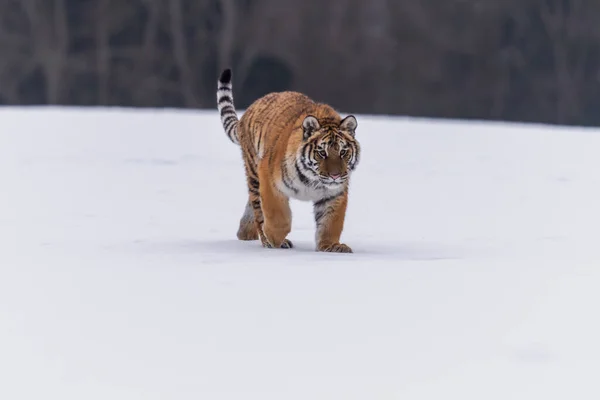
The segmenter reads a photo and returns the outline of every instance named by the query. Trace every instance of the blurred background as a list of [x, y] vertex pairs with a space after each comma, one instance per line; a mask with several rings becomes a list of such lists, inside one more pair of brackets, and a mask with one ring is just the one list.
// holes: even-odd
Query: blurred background
[[233, 66], [236, 105], [242, 109], [259, 96], [270, 91], [289, 89], [301, 91], [320, 101], [329, 102], [342, 112], [519, 121], [600, 126], [600, 0], [120, 0], [0, 0], [0, 105], [57, 104], [87, 106], [103, 105], [137, 107], [215, 108], [216, 79], [221, 69]]

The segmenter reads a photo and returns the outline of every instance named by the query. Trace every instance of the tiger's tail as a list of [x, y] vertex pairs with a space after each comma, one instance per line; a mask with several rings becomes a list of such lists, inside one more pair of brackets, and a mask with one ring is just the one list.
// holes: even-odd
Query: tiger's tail
[[228, 138], [235, 144], [240, 145], [238, 133], [238, 129], [237, 129], [239, 120], [235, 108], [233, 100], [232, 83], [231, 81], [232, 75], [231, 69], [227, 69], [222, 72], [218, 81], [217, 98], [217, 106], [223, 127]]

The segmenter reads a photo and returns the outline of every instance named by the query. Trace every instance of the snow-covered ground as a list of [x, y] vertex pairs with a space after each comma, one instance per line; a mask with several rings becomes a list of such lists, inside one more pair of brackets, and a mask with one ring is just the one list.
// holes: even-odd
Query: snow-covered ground
[[216, 112], [92, 110], [49, 108], [0, 109], [0, 400], [279, 400], [600, 399], [600, 131], [532, 126], [360, 117], [357, 135], [363, 146], [362, 160], [352, 183], [344, 241], [354, 248], [355, 254], [323, 254], [313, 252], [314, 227], [310, 203], [293, 202], [293, 250], [266, 250], [256, 242], [237, 242], [235, 235], [247, 196], [239, 149], [225, 138]]

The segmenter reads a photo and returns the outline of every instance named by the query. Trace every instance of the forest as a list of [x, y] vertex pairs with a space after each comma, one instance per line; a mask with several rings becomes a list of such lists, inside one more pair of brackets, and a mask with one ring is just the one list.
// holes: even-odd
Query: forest
[[343, 112], [532, 122], [600, 126], [600, 23], [600, 2], [596, 0], [300, 0], [0, 0], [0, 105], [54, 105], [155, 107], [215, 109], [216, 77], [224, 67], [233, 67], [236, 105], [242, 109], [259, 96], [274, 90], [300, 90], [317, 100], [327, 102]]

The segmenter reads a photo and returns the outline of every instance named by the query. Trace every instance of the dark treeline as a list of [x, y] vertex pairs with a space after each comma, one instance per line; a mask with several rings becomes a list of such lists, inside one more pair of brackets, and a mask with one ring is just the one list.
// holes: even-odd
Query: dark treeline
[[241, 108], [268, 91], [289, 89], [302, 91], [345, 112], [546, 122], [566, 124], [600, 125], [600, 1], [594, 0], [151, 0], [0, 0], [0, 104], [115, 105], [145, 107], [215, 108], [215, 81], [221, 68], [233, 66], [236, 103]]

